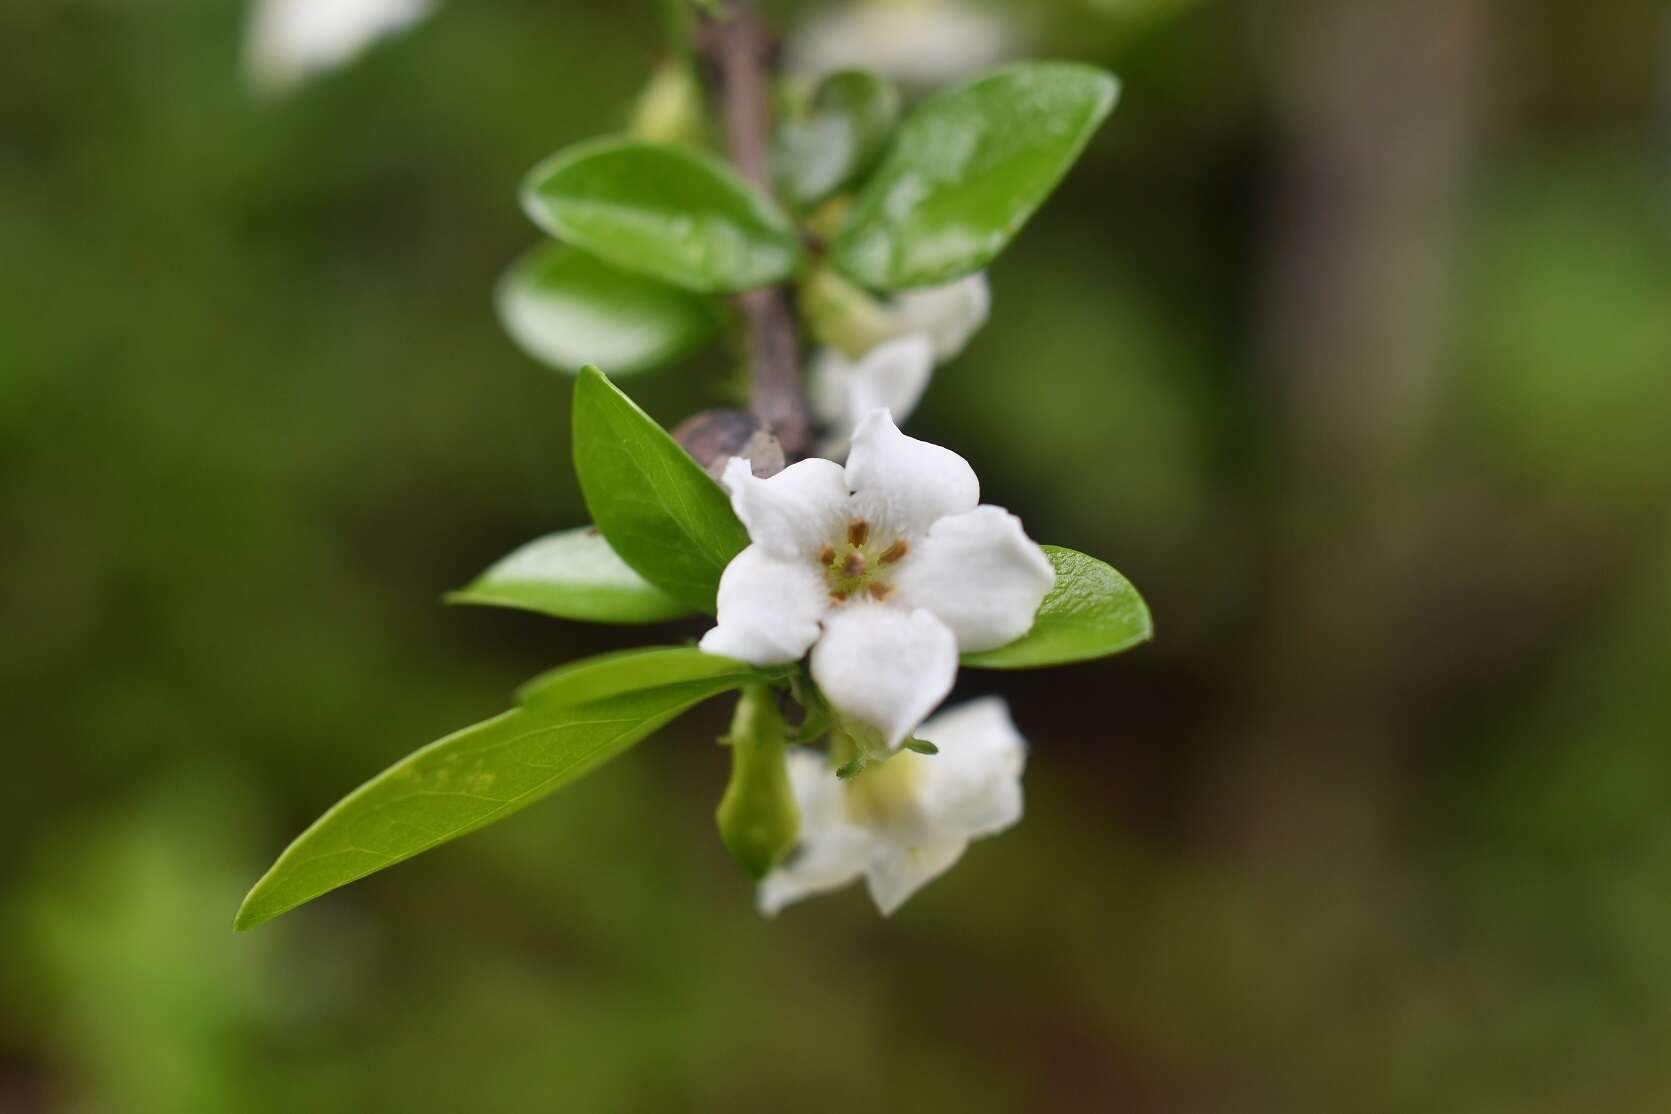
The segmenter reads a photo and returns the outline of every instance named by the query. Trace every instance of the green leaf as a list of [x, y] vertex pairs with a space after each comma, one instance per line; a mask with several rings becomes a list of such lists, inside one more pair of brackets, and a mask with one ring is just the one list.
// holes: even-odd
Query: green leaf
[[582, 491], [594, 520], [620, 558], [650, 582], [693, 609], [713, 614], [719, 577], [730, 560], [750, 542], [746, 531], [735, 515], [724, 492], [661, 427], [592, 366], [583, 370], [576, 384], [573, 415], [575, 465]]
[[246, 930], [336, 888], [503, 819], [600, 766], [701, 701], [745, 684], [752, 672], [738, 663], [713, 659], [724, 664], [719, 673], [707, 678], [658, 683], [655, 669], [639, 673], [640, 687], [578, 702], [547, 700], [518, 708], [438, 740], [389, 767], [335, 805], [298, 837], [249, 892], [234, 921], [238, 931]]
[[612, 623], [653, 623], [689, 615], [690, 609], [634, 572], [618, 555], [595, 527], [580, 527], [548, 535], [522, 546], [489, 568], [468, 586], [445, 596], [448, 602], [516, 608], [568, 619]]
[[532, 220], [554, 236], [629, 271], [650, 275], [690, 290], [719, 294], [768, 285], [790, 277], [799, 262], [800, 242], [790, 219], [770, 200], [714, 156], [691, 148], [607, 137], [571, 147], [540, 164], [526, 178], [522, 191], [522, 205]]
[[632, 649], [599, 655], [552, 669], [526, 682], [516, 692], [516, 702], [523, 706], [554, 703], [583, 703], [649, 687], [728, 678], [741, 683], [775, 680], [793, 667], [759, 669], [734, 660], [702, 652], [692, 645]]
[[850, 70], [833, 74], [823, 80], [813, 94], [805, 117], [786, 120], [775, 134], [771, 155], [774, 178], [782, 195], [794, 204], [806, 208], [819, 203], [868, 170], [881, 153], [899, 117], [900, 97], [893, 85], [870, 71]]
[[867, 180], [831, 250], [840, 269], [868, 287], [887, 290], [946, 282], [984, 267], [1004, 248], [1061, 179], [1116, 101], [1119, 84], [1112, 75], [1084, 65], [1045, 62], [1014, 64], [927, 99], [914, 109], [898, 129], [880, 168]]
[[610, 367], [615, 374], [628, 374], [669, 363], [702, 347], [717, 334], [723, 316], [711, 299], [643, 275], [624, 271], [576, 249], [550, 242], [532, 248], [502, 276], [494, 298], [501, 322], [512, 339], [530, 356], [557, 370], [574, 373], [589, 362]]
[[974, 667], [1002, 669], [1032, 668], [1093, 659], [1118, 653], [1151, 639], [1154, 630], [1148, 608], [1134, 587], [1109, 565], [1085, 554], [1054, 546], [1042, 546], [1056, 570], [1056, 583], [1041, 605], [1031, 630], [1019, 639], [998, 649], [963, 655], [961, 664]]

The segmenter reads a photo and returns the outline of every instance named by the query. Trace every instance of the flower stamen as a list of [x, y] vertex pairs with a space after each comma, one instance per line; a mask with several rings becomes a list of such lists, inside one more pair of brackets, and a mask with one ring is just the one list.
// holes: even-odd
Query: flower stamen
[[866, 518], [850, 518], [843, 535], [819, 548], [817, 559], [828, 587], [830, 604], [837, 605], [858, 598], [881, 602], [890, 598], [894, 588], [887, 582], [889, 569], [909, 553], [909, 544], [904, 537], [895, 537], [890, 541], [877, 537]]

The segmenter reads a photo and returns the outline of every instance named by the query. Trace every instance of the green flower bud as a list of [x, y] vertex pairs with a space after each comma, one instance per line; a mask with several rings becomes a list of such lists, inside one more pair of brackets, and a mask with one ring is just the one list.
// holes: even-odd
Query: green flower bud
[[753, 879], [763, 878], [794, 846], [799, 832], [800, 818], [786, 767], [787, 725], [779, 709], [775, 691], [766, 685], [746, 687], [739, 700], [728, 741], [732, 751], [732, 775], [716, 813], [721, 838], [731, 855]]
[[821, 264], [812, 270], [799, 291], [799, 302], [803, 318], [809, 332], [818, 342], [835, 348], [850, 359], [857, 359], [877, 344], [897, 334], [897, 329], [884, 307], [867, 293], [839, 275], [830, 267]]
[[701, 86], [691, 64], [682, 57], [670, 57], [660, 64], [639, 96], [628, 125], [628, 132], [637, 139], [658, 143], [701, 144], [705, 138], [706, 127]]

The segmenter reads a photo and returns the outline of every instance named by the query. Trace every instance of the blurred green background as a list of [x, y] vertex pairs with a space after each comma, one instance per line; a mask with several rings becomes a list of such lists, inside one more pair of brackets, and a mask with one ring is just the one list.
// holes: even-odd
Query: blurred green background
[[[561, 144], [620, 126], [660, 47], [650, 0], [450, 0], [429, 23], [278, 102], [250, 96], [237, 71], [244, 12], [226, 0], [0, 0], [0, 739], [0, 1111], [715, 1111], [1662, 1112], [1671, 1100], [1671, 233], [1671, 17], [1663, 2], [1057, 0], [1009, 6], [1037, 53], [1098, 61], [1122, 73], [1125, 101], [1056, 197], [992, 272], [994, 320], [934, 383], [914, 431], [956, 446], [1037, 537], [1108, 557], [1147, 593], [1160, 637], [1127, 657], [1040, 674], [964, 674], [959, 692], [1002, 691], [1032, 743], [1027, 817], [884, 922], [857, 888], [762, 921], [711, 828], [726, 763], [711, 741], [727, 710], [709, 706], [539, 808], [238, 937], [229, 927], [240, 896], [288, 839], [349, 787], [420, 743], [492, 713], [534, 671], [642, 636], [437, 602], [515, 544], [584, 518], [568, 459], [568, 384], [517, 353], [492, 319], [490, 284], [534, 236], [513, 199], [521, 172]], [[669, 423], [703, 404], [725, 369], [714, 360], [633, 380], [633, 394]]]

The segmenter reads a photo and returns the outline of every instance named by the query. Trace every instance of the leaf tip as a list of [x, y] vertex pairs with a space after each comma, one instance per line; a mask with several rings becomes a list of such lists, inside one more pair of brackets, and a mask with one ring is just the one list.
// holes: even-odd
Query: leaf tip
[[247, 895], [236, 912], [233, 921], [233, 930], [238, 933], [245, 933], [271, 919], [273, 914], [261, 910], [253, 905], [253, 901], [257, 894], [258, 887]]
[[1132, 643], [1133, 647], [1146, 644], [1155, 640], [1155, 629], [1152, 617], [1145, 605], [1143, 616], [1143, 622], [1141, 630]]
[[1099, 79], [1099, 107], [1097, 115], [1099, 123], [1107, 117], [1119, 103], [1123, 87], [1120, 78], [1110, 71], [1098, 69], [1096, 72]]
[[582, 366], [576, 375], [575, 392], [576, 401], [585, 396], [599, 397], [599, 392], [603, 395], [617, 395], [623, 399], [628, 398], [597, 365], [588, 363]]
[[461, 588], [448, 590], [441, 594], [440, 601], [443, 606], [462, 606], [475, 605], [496, 606], [499, 602], [481, 591], [474, 582]]
[[1129, 642], [1127, 647], [1133, 647], [1153, 641], [1155, 634], [1155, 626], [1152, 612], [1144, 596], [1129, 580], [1124, 580], [1125, 586], [1134, 601], [1138, 619], [1138, 628]]

